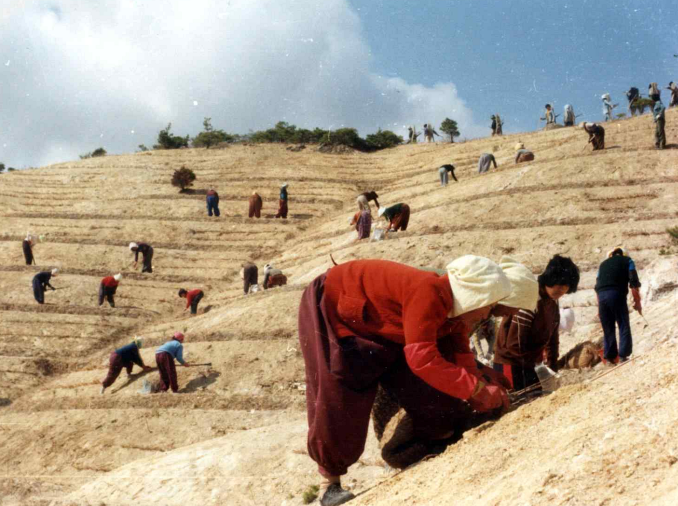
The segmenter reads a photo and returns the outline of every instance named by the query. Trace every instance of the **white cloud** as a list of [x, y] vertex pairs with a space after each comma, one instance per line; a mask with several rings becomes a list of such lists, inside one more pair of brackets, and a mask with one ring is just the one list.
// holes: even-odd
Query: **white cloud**
[[430, 87], [375, 75], [370, 69], [370, 52], [362, 35], [360, 19], [345, 0], [249, 0], [100, 0], [39, 0], [22, 2], [19, 8], [4, 10], [0, 15], [0, 60], [13, 62], [8, 66], [0, 66], [0, 82], [4, 103], [0, 113], [1, 136], [0, 161], [15, 166], [70, 160], [103, 144], [109, 152], [132, 152], [139, 143], [153, 144], [159, 130], [171, 121], [176, 135], [198, 134], [205, 116], [211, 116], [214, 127], [240, 133], [269, 127], [281, 119], [306, 128], [355, 126], [365, 135], [379, 127], [404, 133], [403, 125], [431, 122], [437, 125], [446, 117], [456, 118], [465, 137], [485, 132], [473, 123], [472, 114], [451, 82]]

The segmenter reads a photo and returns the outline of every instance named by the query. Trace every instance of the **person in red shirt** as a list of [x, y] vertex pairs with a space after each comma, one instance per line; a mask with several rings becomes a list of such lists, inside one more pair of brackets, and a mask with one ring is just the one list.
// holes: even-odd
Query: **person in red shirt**
[[485, 258], [468, 255], [449, 263], [445, 276], [389, 261], [377, 260], [356, 260], [336, 266], [314, 280], [303, 293], [298, 322], [300, 343], [305, 362], [307, 409], [309, 428], [307, 444], [309, 456], [317, 462], [319, 472], [325, 479], [321, 504], [325, 506], [341, 504], [353, 498], [353, 494], [341, 487], [340, 478], [363, 452], [372, 408], [378, 386], [382, 385], [397, 397], [400, 405], [421, 420], [430, 420], [431, 425], [449, 426], [451, 420], [467, 416], [471, 411], [503, 413], [509, 406], [508, 396], [495, 371], [476, 363], [469, 346], [469, 333], [475, 325], [486, 318], [497, 303], [511, 294], [511, 283], [497, 264]]
[[190, 310], [191, 315], [197, 315], [197, 307], [199, 303], [204, 296], [203, 290], [197, 289], [188, 291], [182, 288], [178, 293], [179, 297], [186, 298], [187, 302], [184, 311], [188, 310], [190, 306]]
[[104, 277], [101, 281], [99, 289], [98, 298], [98, 302], [99, 306], [102, 306], [105, 298], [107, 300], [111, 308], [115, 308], [115, 302], [114, 298], [122, 276], [119, 272], [117, 275]]

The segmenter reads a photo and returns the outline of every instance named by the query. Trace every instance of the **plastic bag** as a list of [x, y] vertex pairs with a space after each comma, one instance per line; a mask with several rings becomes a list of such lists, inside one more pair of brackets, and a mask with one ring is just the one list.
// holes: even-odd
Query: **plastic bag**
[[376, 241], [380, 241], [385, 239], [385, 231], [386, 230], [377, 228], [373, 232], [372, 238], [371, 238], [370, 242]]

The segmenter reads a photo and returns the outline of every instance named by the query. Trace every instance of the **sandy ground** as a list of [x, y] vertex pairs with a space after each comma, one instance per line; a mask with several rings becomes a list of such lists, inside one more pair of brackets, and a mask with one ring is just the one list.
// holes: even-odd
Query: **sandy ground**
[[[648, 323], [632, 314], [636, 359], [598, 379], [608, 369], [563, 372], [563, 387], [473, 431], [440, 456], [397, 474], [382, 462], [372, 435], [365, 453], [343, 482], [360, 495], [353, 504], [639, 504], [675, 504], [678, 462], [675, 363], [678, 358], [677, 287], [678, 247], [664, 231], [678, 222], [678, 145], [661, 152], [652, 149], [653, 123], [648, 115], [606, 125], [608, 150], [594, 153], [584, 148], [587, 135], [570, 128], [453, 144], [410, 145], [374, 154], [321, 155], [311, 147], [295, 154], [280, 146], [236, 146], [225, 149], [143, 153], [86, 160], [0, 176], [2, 209], [0, 287], [0, 357], [0, 505], [95, 504], [302, 504], [303, 490], [318, 482], [314, 464], [305, 453], [304, 367], [297, 345], [296, 314], [303, 287], [331, 265], [330, 252], [338, 263], [357, 258], [385, 258], [418, 266], [441, 267], [460, 254], [475, 253], [497, 259], [507, 252], [539, 273], [555, 252], [571, 256], [583, 271], [579, 293], [564, 298], [560, 307], [573, 307], [578, 321], [573, 332], [561, 338], [561, 354], [579, 342], [601, 338], [593, 289], [596, 269], [610, 247], [623, 243], [639, 266]], [[143, 394], [144, 381], [156, 382], [157, 372], [125, 374], [102, 396], [97, 392], [111, 351], [136, 335], [144, 337], [143, 360], [154, 366], [154, 350], [177, 330], [185, 331], [187, 360], [212, 363], [211, 367], [179, 368], [179, 394]], [[383, 241], [354, 243], [355, 232], [348, 226], [357, 193], [375, 188], [383, 206], [406, 201], [412, 208], [410, 228]], [[264, 264], [272, 262], [288, 275], [289, 286], [244, 296], [238, 271], [247, 258], [259, 264], [261, 282]], [[57, 266], [62, 270], [43, 307], [34, 302], [29, 284], [35, 273]], [[131, 270], [130, 241], [149, 241], [156, 249], [153, 275]], [[97, 307], [96, 296], [101, 277], [123, 272], [115, 309]], [[180, 194], [169, 183], [173, 169], [190, 166], [198, 176], [193, 193]], [[175, 292], [181, 287], [206, 291], [198, 316], [189, 318]], [[23, 266], [20, 241], [27, 231], [46, 236], [35, 248], [37, 266]], [[207, 218], [202, 191], [213, 184], [220, 193], [222, 217]], [[275, 221], [278, 183], [289, 182], [290, 219]], [[264, 219], [247, 219], [247, 196], [255, 189], [264, 198]], [[519, 139], [536, 154], [535, 162], [513, 165], [513, 145]], [[452, 162], [460, 182], [441, 189], [436, 167]], [[494, 152], [500, 167], [478, 176], [476, 160], [481, 152]], [[677, 113], [667, 113], [669, 143], [678, 142]]]

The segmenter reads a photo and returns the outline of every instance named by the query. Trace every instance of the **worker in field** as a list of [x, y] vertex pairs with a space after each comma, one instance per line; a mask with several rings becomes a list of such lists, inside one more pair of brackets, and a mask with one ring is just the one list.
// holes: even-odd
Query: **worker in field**
[[357, 197], [363, 197], [364, 200], [361, 199], [362, 202], [374, 202], [374, 203], [378, 210], [379, 206], [380, 208], [377, 198], [378, 200], [378, 195], [375, 191], [371, 190], [373, 191], [364, 192]]
[[[535, 281], [535, 288], [538, 292], [534, 305], [512, 305], [501, 301], [501, 306], [510, 306], [510, 310], [504, 312], [495, 345], [494, 368], [510, 381], [512, 390], [520, 390], [539, 383], [535, 367], [543, 361], [554, 371], [558, 371], [560, 314], [558, 301], [563, 295], [576, 292], [580, 278], [579, 269], [570, 258], [556, 255], [549, 262], [544, 271]], [[504, 269], [513, 262], [509, 257], [503, 257], [500, 264]], [[525, 277], [534, 277], [526, 269]]]
[[142, 339], [136, 337], [131, 343], [115, 350], [109, 355], [109, 367], [107, 376], [102, 382], [100, 393], [104, 394], [105, 390], [113, 384], [119, 376], [124, 367], [129, 378], [131, 376], [134, 364], [137, 365], [147, 372], [152, 368], [145, 365], [139, 351], [142, 347]]
[[582, 129], [589, 135], [588, 143], [591, 143], [594, 151], [597, 150], [601, 150], [605, 148], [605, 129], [600, 125], [596, 123], [587, 122], [583, 122], [578, 125]]
[[533, 152], [529, 150], [525, 149], [525, 147], [523, 143], [519, 141], [514, 148], [516, 153], [514, 163], [516, 164], [531, 161], [533, 161], [535, 157]]
[[648, 89], [648, 97], [654, 102], [662, 101], [661, 100], [661, 92], [656, 82], [654, 82], [649, 84]]
[[495, 158], [493, 154], [489, 153], [482, 153], [479, 159], [478, 166], [478, 173], [485, 173], [489, 171], [491, 163], [496, 169], [497, 167], [497, 163]]
[[184, 312], [190, 308], [190, 315], [196, 315], [199, 302], [203, 299], [204, 295], [203, 291], [199, 289], [195, 289], [188, 291], [182, 288], [178, 293], [178, 297], [186, 299], [186, 306]]
[[142, 253], [143, 259], [142, 273], [152, 273], [152, 260], [154, 252], [153, 247], [146, 243], [141, 242], [137, 243], [132, 241], [129, 245], [129, 249], [134, 253], [134, 262], [133, 267], [136, 268], [138, 264], [138, 259], [139, 253]]
[[244, 294], [247, 295], [252, 292], [253, 293], [258, 291], [258, 267], [253, 263], [249, 261], [243, 263], [240, 274], [244, 284]]
[[359, 196], [357, 200], [358, 206], [358, 210], [351, 221], [351, 226], [355, 226], [355, 229], [358, 234], [356, 241], [364, 239], [369, 239], [371, 230], [372, 222], [371, 208], [367, 202], [364, 198], [363, 196]]
[[265, 290], [271, 288], [278, 286], [283, 286], [287, 284], [287, 278], [280, 269], [275, 268], [272, 264], [266, 264], [264, 268], [264, 279], [263, 284]]
[[[384, 382], [380, 385], [372, 412], [375, 433], [380, 442], [382, 457], [391, 467], [402, 469], [429, 455], [442, 452], [446, 446], [459, 440], [464, 430], [470, 426], [477, 425], [479, 419], [488, 420], [482, 413], [474, 413], [469, 409], [465, 412], [461, 410], [454, 414], [464, 416], [440, 416], [436, 418], [424, 417], [421, 408], [413, 410], [412, 405], [417, 406], [413, 399], [408, 399], [405, 391], [392, 388], [389, 384]], [[533, 308], [537, 305], [538, 291], [538, 281], [528, 268], [504, 256], [499, 265], [510, 283], [510, 294], [498, 302], [489, 314], [499, 316], [510, 314], [522, 308]], [[492, 371], [476, 361], [481, 377], [487, 376], [487, 381], [496, 383], [506, 388], [510, 388], [510, 383], [501, 373]], [[437, 346], [444, 360], [454, 362], [459, 346], [450, 346], [450, 340], [439, 339]], [[391, 434], [385, 434], [385, 429], [393, 417], [396, 425]], [[492, 317], [478, 324], [481, 326]]]
[[206, 201], [208, 216], [213, 216], [220, 217], [219, 202], [219, 196], [214, 188], [210, 188], [206, 195]]
[[613, 120], [613, 110], [618, 104], [612, 104], [611, 99], [609, 93], [606, 93], [601, 96], [603, 103], [603, 111], [606, 122]]
[[98, 305], [102, 306], [105, 298], [107, 300], [111, 308], [115, 308], [115, 302], [114, 297], [122, 277], [122, 276], [119, 272], [117, 275], [104, 277], [101, 281], [100, 284], [98, 296]]
[[661, 101], [655, 101], [653, 108], [653, 117], [655, 125], [655, 145], [656, 149], [663, 150], [666, 145], [665, 122], [665, 108]]
[[552, 104], [545, 104], [545, 116], [540, 119], [545, 120], [547, 125], [556, 123], [556, 117], [551, 105]]
[[564, 110], [563, 121], [564, 126], [574, 126], [576, 117], [572, 106], [573, 105], [567, 104], [564, 106]]
[[628, 111], [630, 116], [635, 116], [635, 108], [634, 104], [635, 100], [640, 98], [639, 88], [635, 87], [630, 87], [630, 89], [626, 92], [626, 96], [628, 101]]
[[396, 393], [401, 406], [427, 424], [427, 432], [435, 434], [437, 427], [448, 427], [457, 419], [467, 417], [472, 411], [501, 413], [508, 409], [509, 399], [496, 371], [477, 364], [469, 347], [469, 330], [486, 318], [497, 303], [511, 294], [511, 283], [497, 264], [485, 258], [467, 255], [450, 263], [444, 276], [385, 260], [360, 260], [347, 262], [334, 267], [315, 279], [305, 290], [300, 305], [298, 322], [300, 345], [305, 364], [307, 409], [309, 428], [307, 444], [308, 454], [318, 465], [318, 470], [325, 480], [321, 497], [321, 505], [338, 505], [352, 499], [353, 495], [341, 487], [341, 478], [359, 458], [364, 449], [373, 402], [379, 384]]
[[436, 136], [440, 136], [435, 130], [431, 124], [424, 124], [424, 135], [427, 143], [432, 142], [434, 142], [434, 135]]
[[261, 218], [261, 211], [263, 206], [263, 202], [261, 197], [259, 196], [257, 192], [253, 192], [249, 199], [249, 205], [248, 214], [249, 218], [254, 218], [252, 217]]
[[35, 300], [40, 304], [44, 304], [44, 294], [47, 287], [54, 291], [55, 289], [50, 283], [51, 277], [57, 277], [59, 271], [56, 267], [50, 271], [41, 272], [35, 275], [32, 280], [32, 286]]
[[497, 124], [496, 117], [497, 116], [493, 115], [491, 117], [492, 122], [491, 123], [492, 136], [495, 136], [496, 134], [497, 128]]
[[667, 89], [671, 92], [671, 96], [669, 104], [669, 108], [673, 107], [678, 106], [678, 87], [672, 80], [668, 85]]
[[455, 175], [454, 170], [455, 172], [455, 167], [451, 164], [446, 164], [441, 166], [438, 170], [439, 175], [441, 183], [441, 186], [446, 187], [449, 181], [449, 175], [451, 175], [455, 182], [459, 182]]
[[22, 242], [22, 248], [26, 264], [27, 265], [31, 265], [35, 262], [33, 253], [32, 248], [36, 245], [36, 241], [35, 237], [28, 233], [26, 237]]
[[283, 183], [280, 188], [279, 203], [279, 208], [277, 213], [275, 217], [280, 218], [286, 219], [288, 212], [288, 189], [287, 191], [288, 183]]
[[185, 338], [183, 333], [176, 331], [172, 340], [156, 349], [155, 358], [159, 373], [160, 379], [159, 391], [164, 392], [171, 388], [173, 393], [177, 393], [178, 389], [177, 372], [176, 374], [175, 358], [183, 367], [188, 367], [189, 363], [183, 360], [183, 343]]
[[[599, 311], [599, 318], [604, 332], [604, 341], [603, 360], [607, 363], [625, 362], [631, 354], [633, 346], [627, 301], [628, 291], [630, 286], [634, 302], [633, 307], [642, 316], [642, 307], [639, 289], [641, 285], [634, 261], [629, 257], [622, 246], [612, 249], [608, 254], [608, 258], [600, 264], [596, 280], [595, 291], [597, 295]], [[619, 326], [619, 346], [617, 346], [616, 331], [616, 326]]]
[[399, 203], [387, 208], [385, 207], [379, 208], [378, 212], [378, 216], [384, 218], [388, 223], [385, 233], [388, 233], [391, 229], [395, 232], [401, 231], [406, 231], [409, 223], [410, 215], [410, 207], [404, 203]]

